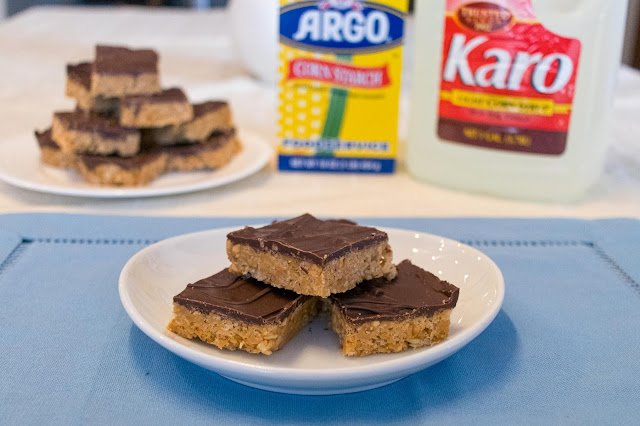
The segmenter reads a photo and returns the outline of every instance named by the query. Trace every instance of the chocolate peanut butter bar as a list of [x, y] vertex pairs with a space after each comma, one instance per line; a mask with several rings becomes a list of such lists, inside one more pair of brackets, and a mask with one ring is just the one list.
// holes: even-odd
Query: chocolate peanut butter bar
[[165, 154], [155, 150], [142, 152], [132, 157], [127, 157], [92, 155], [80, 154], [77, 158], [77, 167], [82, 176], [90, 183], [107, 186], [139, 186], [147, 184], [163, 173], [166, 167], [167, 158]]
[[121, 127], [117, 120], [92, 113], [88, 114], [82, 111], [74, 111], [72, 112], [54, 112], [52, 127], [52, 137], [64, 152], [104, 155], [117, 155], [125, 157], [134, 155], [140, 150], [140, 131]]
[[241, 146], [235, 134], [235, 130], [233, 130], [213, 134], [202, 143], [183, 144], [168, 146], [163, 146], [158, 148], [168, 156], [167, 171], [190, 171], [208, 169], [216, 169], [222, 167], [231, 161], [236, 154], [241, 150]]
[[301, 296], [289, 291], [274, 288], [251, 278], [236, 275], [225, 269], [209, 277], [188, 285], [186, 289], [174, 297], [173, 318], [168, 326], [168, 330], [188, 339], [196, 338], [222, 349], [238, 350], [269, 355], [280, 348], [288, 341], [318, 313], [320, 304], [317, 298]]
[[159, 128], [145, 129], [143, 132], [143, 139], [147, 139], [159, 145], [171, 145], [188, 142], [196, 143], [199, 142], [205, 142], [215, 131], [227, 131], [233, 127], [231, 112], [228, 103], [223, 101], [210, 101], [193, 105], [193, 120], [181, 124]]
[[87, 112], [91, 111], [109, 115], [116, 115], [118, 108], [118, 98], [107, 98], [103, 96], [93, 96], [91, 92], [91, 80], [93, 65], [90, 61], [76, 64], [71, 64], [67, 65], [67, 76], [65, 90], [65, 95], [76, 100], [78, 108]]
[[170, 88], [155, 94], [147, 95], [133, 95], [124, 97], [120, 103], [120, 124], [125, 127], [151, 128], [184, 123], [193, 119], [193, 108], [183, 91], [178, 88]]
[[397, 265], [397, 277], [391, 280], [381, 279], [370, 280], [360, 284], [354, 289], [342, 294], [332, 295], [330, 299], [331, 308], [330, 313], [332, 329], [340, 336], [343, 354], [349, 356], [362, 356], [377, 353], [401, 352], [407, 349], [431, 345], [442, 341], [448, 337], [451, 311], [456, 305], [459, 293], [459, 288], [412, 264], [408, 259]]
[[128, 95], [149, 94], [156, 93], [161, 90], [158, 68], [158, 56], [155, 51], [148, 49], [133, 50], [124, 47], [97, 45], [95, 52], [95, 59], [93, 65], [91, 79], [91, 96], [116, 97], [123, 97]]
[[227, 255], [232, 263], [230, 271], [240, 274], [248, 274], [259, 280], [274, 286], [292, 290], [299, 294], [312, 295], [326, 297], [333, 293], [345, 292], [365, 280], [382, 277], [389, 279], [395, 277], [396, 271], [392, 261], [392, 250], [388, 243], [387, 234], [374, 228], [361, 226], [349, 221], [339, 220], [320, 220], [308, 214], [295, 218], [279, 222], [257, 229], [250, 227], [229, 233], [227, 237]]
[[35, 136], [41, 152], [41, 161], [46, 164], [54, 167], [63, 168], [75, 168], [76, 157], [73, 153], [63, 152], [51, 136], [51, 129], [49, 128], [42, 132], [35, 131]]

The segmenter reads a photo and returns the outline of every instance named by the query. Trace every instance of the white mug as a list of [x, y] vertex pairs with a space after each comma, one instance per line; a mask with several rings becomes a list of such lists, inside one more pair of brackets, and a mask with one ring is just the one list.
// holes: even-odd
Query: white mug
[[230, 0], [229, 10], [232, 35], [236, 50], [243, 64], [252, 75], [265, 82], [274, 84], [277, 80], [279, 9], [279, 0]]

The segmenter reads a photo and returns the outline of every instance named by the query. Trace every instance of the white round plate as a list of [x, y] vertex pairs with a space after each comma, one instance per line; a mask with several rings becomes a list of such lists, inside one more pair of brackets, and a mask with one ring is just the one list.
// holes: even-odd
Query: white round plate
[[187, 284], [215, 273], [229, 265], [225, 250], [226, 234], [233, 229], [220, 229], [184, 235], [165, 240], [145, 248], [131, 258], [120, 273], [119, 291], [122, 304], [134, 323], [148, 336], [167, 349], [185, 359], [237, 382], [261, 389], [287, 393], [317, 395], [355, 392], [375, 388], [391, 383], [434, 364], [453, 354], [480, 334], [492, 321], [500, 310], [504, 295], [504, 281], [499, 269], [491, 259], [478, 250], [452, 240], [424, 233], [395, 229], [382, 229], [388, 233], [396, 262], [408, 258], [413, 262], [461, 288], [457, 307], [452, 311], [450, 336], [446, 341], [431, 347], [411, 350], [396, 354], [382, 354], [363, 357], [346, 357], [341, 354], [338, 339], [328, 327], [327, 318], [320, 317], [304, 329], [282, 349], [269, 356], [222, 350], [198, 341], [185, 339], [165, 330], [172, 314], [172, 297], [182, 291]]
[[30, 134], [0, 143], [0, 179], [12, 185], [34, 191], [71, 196], [99, 198], [126, 198], [159, 196], [190, 192], [221, 186], [244, 178], [259, 171], [271, 158], [273, 149], [261, 136], [241, 130], [239, 137], [243, 145], [243, 150], [226, 166], [214, 171], [181, 172], [169, 173], [161, 176], [146, 186], [125, 188], [103, 187], [86, 183], [80, 175], [73, 171], [54, 168], [41, 163], [39, 149], [34, 136]]

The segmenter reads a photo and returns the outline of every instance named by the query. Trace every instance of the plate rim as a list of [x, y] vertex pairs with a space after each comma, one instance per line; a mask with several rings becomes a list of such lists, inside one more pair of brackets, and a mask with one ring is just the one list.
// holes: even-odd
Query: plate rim
[[[373, 376], [384, 379], [390, 375], [399, 376], [410, 374], [428, 367], [455, 353], [482, 333], [494, 320], [502, 308], [505, 292], [504, 275], [493, 259], [480, 250], [455, 240], [426, 232], [392, 227], [378, 227], [381, 231], [421, 234], [469, 249], [482, 255], [497, 274], [496, 290], [496, 298], [490, 310], [482, 317], [480, 321], [461, 333], [423, 351], [411, 353], [405, 352], [405, 356], [369, 365], [343, 367], [332, 369], [314, 370], [273, 366], [248, 365], [242, 361], [216, 357], [201, 353], [170, 337], [166, 331], [160, 333], [137, 312], [127, 290], [126, 276], [138, 260], [161, 245], [211, 234], [227, 233], [238, 228], [238, 226], [217, 228], [184, 234], [165, 239], [143, 248], [128, 259], [119, 276], [118, 287], [121, 303], [133, 323], [150, 338], [169, 351], [191, 362], [224, 376], [238, 376], [245, 378], [249, 368], [251, 377], [273, 380], [276, 376], [278, 381], [288, 381], [290, 385], [298, 385], [313, 380], [316, 385], [333, 383], [337, 380], [361, 379], [364, 373], [371, 373], [371, 368], [375, 369]], [[282, 386], [259, 384], [274, 389]]]
[[[193, 183], [154, 188], [149, 186], [122, 188], [97, 186], [84, 188], [68, 187], [52, 184], [35, 182], [18, 177], [10, 173], [0, 164], [0, 180], [12, 186], [26, 190], [42, 193], [81, 198], [106, 199], [125, 199], [159, 197], [171, 195], [195, 192], [222, 186], [241, 180], [258, 172], [267, 165], [273, 156], [273, 148], [265, 137], [256, 132], [238, 129], [239, 137], [245, 146], [244, 150], [245, 154], [248, 148], [252, 148], [250, 162], [247, 167], [229, 175], [225, 175], [206, 179]], [[19, 143], [23, 139], [27, 139], [27, 133], [11, 138], [10, 140], [1, 142], [0, 146], [13, 143]], [[211, 171], [207, 173], [214, 173], [217, 171]]]

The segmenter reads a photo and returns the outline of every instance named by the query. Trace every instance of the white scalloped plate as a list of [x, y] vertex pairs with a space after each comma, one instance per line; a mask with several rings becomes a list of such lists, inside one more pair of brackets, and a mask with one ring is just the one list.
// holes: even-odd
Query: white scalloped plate
[[184, 289], [186, 284], [215, 273], [228, 265], [225, 249], [226, 234], [232, 229], [218, 229], [175, 237], [149, 246], [132, 257], [122, 270], [119, 283], [120, 298], [125, 309], [135, 324], [151, 338], [164, 347], [185, 359], [237, 382], [254, 387], [278, 392], [314, 395], [347, 393], [371, 389], [391, 383], [430, 366], [453, 354], [478, 336], [493, 320], [499, 311], [504, 297], [504, 282], [500, 270], [492, 260], [480, 251], [455, 241], [426, 233], [380, 228], [388, 233], [396, 262], [406, 258], [461, 288], [458, 305], [452, 312], [452, 322], [449, 339], [432, 347], [411, 350], [401, 353], [351, 358], [341, 355], [338, 339], [328, 327], [326, 318], [320, 317], [302, 331], [282, 349], [270, 356], [248, 354], [241, 351], [224, 351], [203, 343], [183, 338], [165, 330], [172, 312], [172, 297]]
[[74, 171], [59, 169], [42, 164], [38, 146], [32, 133], [0, 143], [0, 179], [12, 185], [25, 189], [40, 192], [71, 196], [98, 198], [137, 198], [169, 195], [203, 190], [231, 183], [252, 175], [262, 169], [272, 156], [273, 150], [267, 141], [259, 135], [241, 130], [239, 137], [243, 145], [243, 150], [226, 166], [214, 171], [180, 172], [169, 173], [161, 176], [146, 186], [125, 188], [96, 186], [86, 182]]

